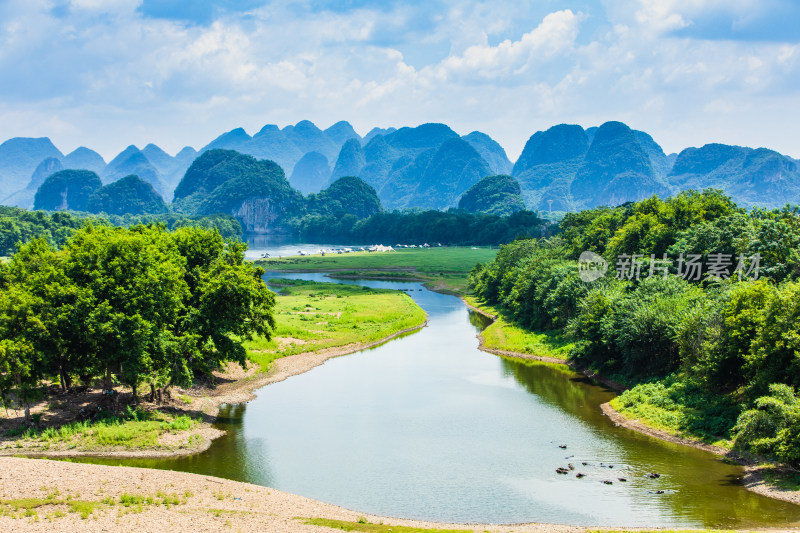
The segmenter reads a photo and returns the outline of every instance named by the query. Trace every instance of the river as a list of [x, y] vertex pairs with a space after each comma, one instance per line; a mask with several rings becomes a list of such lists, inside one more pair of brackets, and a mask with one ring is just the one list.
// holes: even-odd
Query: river
[[[663, 442], [614, 425], [599, 409], [614, 393], [558, 366], [512, 362], [478, 350], [477, 332], [487, 325], [485, 318], [468, 310], [458, 298], [429, 291], [418, 284], [360, 280], [351, 282], [372, 287], [407, 289], [431, 319], [427, 328], [372, 349], [331, 360], [309, 372], [263, 388], [252, 403], [224, 407], [219, 426], [229, 433], [204, 453], [176, 459], [146, 460], [91, 460], [95, 462], [190, 471], [265, 485], [355, 510], [378, 515], [462, 523], [506, 523], [537, 522], [596, 526], [741, 528], [800, 525], [800, 507], [756, 495], [739, 485], [743, 470], [707, 452]], [[326, 280], [321, 274], [284, 274], [285, 277]], [[567, 474], [555, 473], [558, 467], [567, 468]]]

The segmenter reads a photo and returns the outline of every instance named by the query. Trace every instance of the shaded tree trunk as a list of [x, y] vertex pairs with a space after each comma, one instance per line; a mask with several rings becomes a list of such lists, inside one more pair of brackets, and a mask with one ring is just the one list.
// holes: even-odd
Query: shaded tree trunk
[[24, 416], [26, 424], [31, 424], [31, 419], [30, 406], [27, 395], [22, 389], [22, 383], [20, 374], [15, 374], [15, 380], [17, 387], [17, 395], [24, 408]]
[[70, 387], [70, 382], [69, 377], [66, 372], [63, 365], [63, 357], [59, 359], [59, 368], [58, 366], [61, 388], [62, 392], [66, 392]]

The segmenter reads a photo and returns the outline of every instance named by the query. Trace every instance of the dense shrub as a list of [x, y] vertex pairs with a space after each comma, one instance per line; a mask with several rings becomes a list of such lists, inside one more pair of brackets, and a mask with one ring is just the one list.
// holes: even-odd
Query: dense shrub
[[[561, 233], [553, 238], [519, 240], [503, 246], [492, 263], [475, 266], [469, 279], [472, 290], [488, 302], [503, 307], [520, 326], [532, 329], [564, 329], [574, 340], [572, 360], [637, 385], [618, 398], [620, 407], [677, 431], [690, 432], [710, 438], [735, 438], [738, 446], [789, 461], [800, 460], [800, 417], [793, 387], [800, 387], [800, 282], [795, 281], [800, 275], [800, 213], [796, 208], [745, 213], [718, 191], [690, 191], [666, 200], [655, 198], [614, 208], [599, 208], [567, 215], [561, 223]], [[615, 276], [616, 255], [624, 253], [643, 257], [686, 254], [730, 253], [735, 264], [739, 257], [760, 254], [760, 279], [743, 279], [731, 270], [727, 278], [704, 277], [689, 281], [682, 279], [674, 266], [666, 276], [652, 275], [643, 267], [641, 277], [621, 280]], [[610, 268], [603, 278], [588, 284], [578, 278], [575, 260], [586, 249], [603, 255]]]

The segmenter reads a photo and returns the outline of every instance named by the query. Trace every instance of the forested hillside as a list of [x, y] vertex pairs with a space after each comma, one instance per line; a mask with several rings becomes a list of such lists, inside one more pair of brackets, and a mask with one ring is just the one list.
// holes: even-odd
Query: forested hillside
[[509, 215], [525, 209], [524, 201], [522, 197], [519, 183], [508, 175], [497, 175], [495, 176], [488, 176], [482, 179], [464, 193], [459, 201], [458, 208], [474, 213], [482, 213], [500, 215]]
[[105, 213], [113, 215], [120, 215], [129, 214], [134, 215], [166, 213], [168, 209], [162, 198], [152, 185], [135, 175], [130, 175], [102, 187], [94, 191], [88, 201], [86, 208], [90, 213]]

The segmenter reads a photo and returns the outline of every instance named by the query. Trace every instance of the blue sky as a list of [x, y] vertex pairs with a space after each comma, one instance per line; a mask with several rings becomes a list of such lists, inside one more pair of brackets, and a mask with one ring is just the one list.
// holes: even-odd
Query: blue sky
[[478, 129], [497, 139], [515, 160], [530, 134], [558, 123], [577, 123], [586, 127], [617, 119], [649, 132], [669, 152], [713, 142], [769, 147], [800, 158], [800, 143], [796, 131], [800, 109], [800, 2], [785, 0], [558, 0], [498, 1], [448, 0], [371, 2], [227, 0], [0, 0], [0, 141], [15, 136], [49, 136], [65, 152], [83, 144], [99, 151], [108, 159], [130, 144], [156, 143], [173, 154], [186, 144], [199, 148], [220, 133], [242, 125], [251, 134], [267, 123], [284, 125], [308, 118], [323, 128], [339, 120], [349, 120], [362, 135], [374, 126], [412, 126], [426, 122], [445, 122], [462, 134]]

